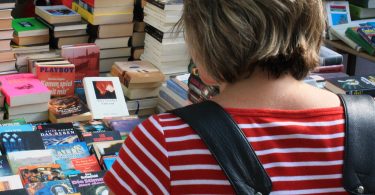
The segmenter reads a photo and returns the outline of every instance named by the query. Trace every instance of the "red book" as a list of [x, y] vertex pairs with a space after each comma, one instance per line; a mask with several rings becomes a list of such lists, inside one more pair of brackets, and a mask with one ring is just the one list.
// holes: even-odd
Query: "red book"
[[80, 158], [72, 159], [72, 163], [75, 169], [78, 170], [82, 173], [87, 173], [92, 172], [101, 171], [101, 167], [100, 167], [96, 158], [95, 155], [91, 155], [91, 156], [83, 158]]
[[319, 66], [315, 68], [312, 72], [315, 73], [326, 73], [343, 72], [344, 70], [344, 65], [342, 64], [340, 65], [335, 65], [323, 66]]
[[82, 79], [85, 77], [94, 77], [99, 76], [99, 64], [100, 48], [95, 44], [80, 44], [76, 45], [62, 46], [61, 55], [71, 63], [75, 65], [75, 79], [77, 83], [81, 83]]

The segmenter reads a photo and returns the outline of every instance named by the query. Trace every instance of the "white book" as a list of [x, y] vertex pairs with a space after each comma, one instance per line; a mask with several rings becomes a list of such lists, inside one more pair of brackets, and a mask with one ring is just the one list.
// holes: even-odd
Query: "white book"
[[22, 189], [23, 187], [22, 181], [21, 180], [20, 175], [12, 175], [10, 176], [6, 176], [0, 177], [0, 184], [1, 182], [2, 186], [6, 186], [7, 187], [3, 190], [11, 190]]
[[327, 16], [328, 21], [328, 25], [329, 27], [342, 24], [347, 24], [351, 22], [350, 12], [349, 7], [349, 2], [347, 1], [325, 1], [325, 9]]
[[45, 103], [33, 104], [25, 105], [21, 106], [9, 107], [7, 109], [9, 115], [21, 115], [30, 113], [30, 114], [42, 112], [48, 112], [48, 104], [47, 102]]
[[115, 117], [128, 116], [129, 114], [124, 95], [122, 90], [120, 81], [118, 77], [87, 77], [83, 79], [83, 83], [87, 102], [88, 106], [90, 109], [94, 119], [102, 119], [105, 117]]

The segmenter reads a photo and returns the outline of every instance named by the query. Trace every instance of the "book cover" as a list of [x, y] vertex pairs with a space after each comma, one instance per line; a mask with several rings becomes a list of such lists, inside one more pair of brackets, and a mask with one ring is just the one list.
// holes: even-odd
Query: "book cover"
[[47, 27], [42, 23], [36, 19], [34, 18], [20, 18], [18, 19], [14, 19], [12, 22], [12, 26], [14, 30], [15, 35], [19, 36], [18, 37], [37, 36], [44, 35], [48, 35], [49, 33], [49, 31]]
[[22, 188], [20, 189], [10, 190], [4, 191], [0, 191], [0, 195], [28, 195], [27, 191], [25, 190], [27, 189]]
[[343, 24], [347, 24], [351, 22], [350, 11], [349, 6], [349, 2], [345, 1], [328, 1], [330, 2], [325, 2], [325, 7], [328, 19], [328, 26], [333, 26]]
[[41, 103], [49, 101], [51, 93], [51, 91], [40, 82], [33, 74], [26, 73], [24, 74], [7, 75], [0, 77], [0, 82], [2, 87], [1, 91], [6, 98], [6, 102], [11, 106], [19, 106], [23, 105]]
[[88, 173], [84, 173], [76, 175], [73, 175], [69, 177], [73, 186], [76, 191], [81, 193], [82, 194], [106, 194], [109, 192], [105, 184], [103, 179], [105, 172], [106, 171], [97, 171], [99, 172]]
[[77, 132], [81, 133], [81, 134], [85, 133], [94, 132], [101, 132], [110, 131], [110, 129], [104, 124], [102, 120], [92, 120], [88, 121], [74, 122], [73, 125]]
[[[85, 77], [91, 77], [98, 76], [99, 74], [99, 64], [100, 48], [94, 44], [82, 44], [78, 45], [66, 46], [62, 47], [61, 54], [64, 58], [70, 61], [71, 63], [75, 65], [75, 79], [76, 81], [80, 81]], [[75, 86], [78, 87], [82, 87], [80, 86]]]
[[9, 164], [8, 160], [6, 156], [0, 156], [0, 177], [7, 176], [8, 176], [12, 175], [12, 171]]
[[53, 145], [58, 145], [79, 142], [78, 134], [74, 128], [72, 123], [60, 123], [56, 124], [48, 124], [38, 125], [36, 126], [36, 130], [40, 132], [45, 146], [46, 147]]
[[7, 154], [9, 162], [10, 165], [13, 173], [15, 174], [18, 172], [18, 168], [23, 166], [36, 165], [43, 165], [54, 164], [54, 162], [52, 154], [52, 150], [47, 149], [49, 150], [35, 150], [23, 151], [11, 152]]
[[77, 13], [65, 6], [61, 5], [57, 5], [55, 6], [37, 6], [35, 10], [35, 14], [39, 16], [49, 23], [52, 24], [57, 24], [73, 22], [77, 22], [81, 21], [81, 16]]
[[366, 75], [368, 76], [353, 76], [341, 78], [338, 78], [326, 79], [326, 88], [331, 91], [337, 94], [343, 94], [358, 95], [365, 94], [370, 95], [374, 97], [375, 95], [375, 76], [371, 75]]
[[10, 175], [12, 176], [8, 176], [0, 177], [0, 191], [5, 191], [18, 189], [22, 189], [23, 187], [22, 182], [19, 175]]
[[[34, 130], [32, 125], [30, 124], [23, 124], [17, 125], [17, 122], [13, 123], [8, 124], [10, 125], [6, 125], [0, 126], [0, 133], [11, 132], [21, 132], [32, 131]], [[7, 120], [10, 121], [12, 120]], [[15, 125], [12, 125], [13, 124]]]
[[40, 132], [35, 131], [31, 131], [29, 132], [11, 132], [1, 133], [0, 136], [3, 149], [5, 153], [13, 152], [17, 151], [36, 150], [40, 150], [45, 149], [42, 138], [41, 137]]
[[25, 187], [29, 195], [62, 195], [75, 193], [73, 187], [68, 179], [65, 180], [60, 180], [43, 182], [31, 183], [27, 184]]
[[90, 155], [92, 156], [82, 158], [78, 158], [72, 159], [72, 163], [75, 170], [79, 171], [81, 173], [87, 173], [91, 172], [100, 171], [101, 169], [100, 164], [99, 166], [98, 161], [95, 155]]
[[91, 116], [89, 109], [84, 105], [78, 97], [74, 96], [66, 96], [68, 97], [63, 97], [51, 99], [50, 103], [49, 101], [49, 106], [50, 116], [53, 116], [52, 121], [55, 122], [59, 121], [63, 122], [64, 120], [62, 119], [66, 119], [66, 122], [86, 120], [90, 120]]
[[87, 77], [83, 79], [85, 93], [86, 95], [87, 103], [93, 115], [93, 119], [102, 119], [105, 117], [111, 117], [128, 116], [129, 114], [123, 93], [120, 82], [118, 77]]
[[69, 96], [74, 95], [74, 91], [75, 69], [75, 65], [72, 64], [68, 65], [56, 64], [58, 65], [46, 65], [36, 64], [36, 73], [37, 77], [42, 83], [45, 86], [51, 91], [51, 95], [54, 96]]
[[368, 53], [368, 54], [373, 55], [375, 54], [375, 48], [369, 43], [362, 38], [360, 34], [359, 36], [358, 29], [360, 27], [353, 27], [351, 28], [347, 28], [345, 35], [350, 39], [356, 43], [361, 46], [362, 49]]
[[82, 158], [90, 156], [89, 150], [85, 142], [78, 142], [74, 143], [61, 145], [57, 145], [49, 146], [48, 149], [52, 149], [53, 151], [53, 156], [55, 160], [56, 163], [61, 165], [62, 170], [66, 173], [70, 172], [75, 170], [71, 160], [74, 159], [78, 158]]
[[363, 27], [359, 27], [357, 30], [357, 31], [362, 38], [370, 44], [373, 46], [371, 47], [375, 47], [375, 27], [369, 26], [365, 26]]
[[122, 136], [126, 136], [130, 134], [132, 130], [134, 130], [142, 121], [138, 118], [131, 118], [133, 119], [123, 120], [117, 120], [109, 121], [109, 125], [112, 130], [114, 131], [118, 131]]
[[105, 156], [101, 159], [103, 159], [103, 163], [105, 170], [110, 170], [115, 161], [116, 161], [117, 157], [116, 155], [112, 156]]
[[49, 165], [33, 165], [29, 166], [19, 167], [19, 174], [21, 177], [23, 184], [25, 185], [29, 183], [44, 182], [48, 181], [61, 180], [65, 179], [65, 176], [62, 171], [59, 164], [51, 164]]
[[122, 139], [120, 133], [117, 131], [107, 131], [103, 132], [90, 132], [82, 133], [81, 137], [82, 139], [82, 141], [84, 141], [88, 144], [90, 144], [94, 142], [102, 142], [109, 141], [120, 140]]
[[121, 148], [122, 148], [123, 142], [122, 140], [115, 140], [117, 141], [99, 142], [93, 143], [93, 149], [98, 159], [100, 159], [103, 157], [101, 156], [117, 155]]

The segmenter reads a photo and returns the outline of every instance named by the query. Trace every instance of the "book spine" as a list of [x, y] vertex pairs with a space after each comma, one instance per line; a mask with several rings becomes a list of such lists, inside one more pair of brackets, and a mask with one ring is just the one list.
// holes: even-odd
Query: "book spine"
[[316, 68], [311, 72], [315, 73], [326, 73], [343, 72], [344, 70], [344, 65], [332, 65], [330, 66], [320, 66]]
[[167, 88], [168, 88], [179, 96], [183, 99], [186, 100], [188, 99], [188, 95], [187, 91], [186, 91], [183, 89], [178, 86], [180, 85], [178, 85], [171, 80], [167, 80]]
[[162, 43], [164, 35], [164, 33], [159, 30], [148, 24], [146, 24], [145, 31], [147, 33], [157, 40], [161, 43]]
[[327, 66], [334, 65], [338, 65], [343, 63], [343, 57], [341, 56], [330, 56], [328, 57], [320, 57], [320, 66]]
[[95, 25], [94, 20], [94, 16], [89, 12], [80, 6], [75, 2], [72, 3], [72, 8], [73, 10], [81, 15], [81, 17], [90, 23], [94, 25]]
[[182, 105], [181, 105], [173, 98], [168, 95], [165, 91], [161, 90], [160, 90], [159, 94], [162, 99], [163, 99], [172, 105], [175, 108], [179, 108], [184, 106]]
[[356, 30], [352, 28], [348, 28], [345, 33], [347, 37], [362, 47], [363, 49], [364, 50], [371, 55], [374, 55], [375, 53], [375, 48], [373, 47], [366, 41], [360, 36]]
[[162, 1], [154, 0], [147, 0], [147, 2], [158, 7], [163, 10], [165, 9], [165, 3], [160, 2]]
[[95, 9], [93, 5], [90, 5], [87, 1], [83, 0], [74, 0], [75, 4], [76, 3], [84, 9], [90, 13], [93, 14], [95, 13]]

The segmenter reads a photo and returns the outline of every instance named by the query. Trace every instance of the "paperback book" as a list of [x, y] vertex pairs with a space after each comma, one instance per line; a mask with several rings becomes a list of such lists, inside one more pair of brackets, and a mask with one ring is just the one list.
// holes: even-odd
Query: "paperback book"
[[337, 94], [344, 94], [357, 95], [366, 94], [375, 97], [375, 76], [371, 75], [366, 75], [368, 76], [355, 76], [339, 78], [326, 79], [326, 88], [331, 91]]
[[61, 5], [56, 5], [58, 6], [37, 6], [35, 10], [36, 15], [37, 15], [42, 18], [49, 23], [52, 24], [66, 23], [73, 22], [79, 22], [81, 21], [81, 17], [79, 14], [65, 6]]
[[81, 193], [82, 194], [107, 194], [109, 191], [105, 184], [103, 179], [105, 172], [106, 171], [97, 171], [99, 172], [88, 173], [84, 173], [70, 176], [69, 178], [73, 186], [76, 191]]
[[14, 34], [19, 37], [29, 37], [34, 36], [49, 35], [49, 31], [47, 27], [42, 23], [36, 19], [34, 18], [20, 18], [18, 19], [14, 19], [12, 22], [12, 26], [14, 29]]
[[74, 122], [73, 125], [76, 131], [82, 134], [85, 133], [95, 132], [99, 132], [110, 131], [110, 129], [104, 124], [102, 120], [92, 120], [88, 121]]
[[8, 160], [6, 156], [0, 156], [0, 177], [9, 176], [13, 174], [10, 167]]
[[91, 144], [94, 142], [102, 142], [109, 141], [120, 140], [122, 139], [120, 133], [117, 131], [106, 131], [104, 132], [90, 132], [82, 133], [81, 138], [81, 140], [86, 142], [87, 144]]
[[61, 180], [65, 179], [65, 177], [60, 167], [60, 165], [56, 164], [51, 164], [49, 165], [35, 165], [20, 167], [19, 170], [19, 174], [21, 177], [23, 184], [25, 185], [29, 183], [44, 182], [48, 181]]
[[13, 173], [17, 175], [19, 167], [25, 166], [36, 165], [43, 165], [54, 164], [54, 162], [52, 154], [52, 150], [30, 150], [28, 151], [23, 151], [11, 152], [7, 154], [9, 162], [10, 165]]
[[69, 122], [80, 121], [84, 121], [91, 120], [92, 116], [89, 110], [82, 102], [78, 97], [74, 96], [66, 96], [68, 97], [63, 97], [51, 99], [49, 103], [49, 117], [51, 121], [51, 122], [58, 123]]
[[46, 147], [53, 145], [69, 144], [72, 143], [79, 142], [78, 134], [74, 128], [72, 123], [59, 123], [57, 124], [50, 124], [38, 125], [36, 126], [36, 130], [40, 132], [45, 146]]
[[65, 180], [59, 180], [43, 182], [31, 183], [27, 184], [25, 187], [29, 195], [45, 195], [49, 194], [56, 195], [69, 194], [73, 194], [74, 192], [74, 190], [69, 180], [67, 179]]
[[88, 173], [98, 171], [102, 170], [101, 169], [101, 168], [95, 155], [91, 155], [91, 156], [80, 158], [76, 158], [71, 160], [72, 162], [72, 164], [75, 170], [79, 171], [81, 173]]
[[22, 189], [23, 187], [22, 182], [19, 175], [10, 175], [12, 176], [8, 176], [0, 177], [0, 191], [6, 191], [11, 190]]
[[43, 146], [43, 141], [39, 132], [35, 131], [31, 131], [27, 132], [13, 132], [1, 133], [0, 136], [3, 151], [6, 153], [14, 152], [18, 151], [35, 150], [41, 150], [45, 149], [44, 144]]

